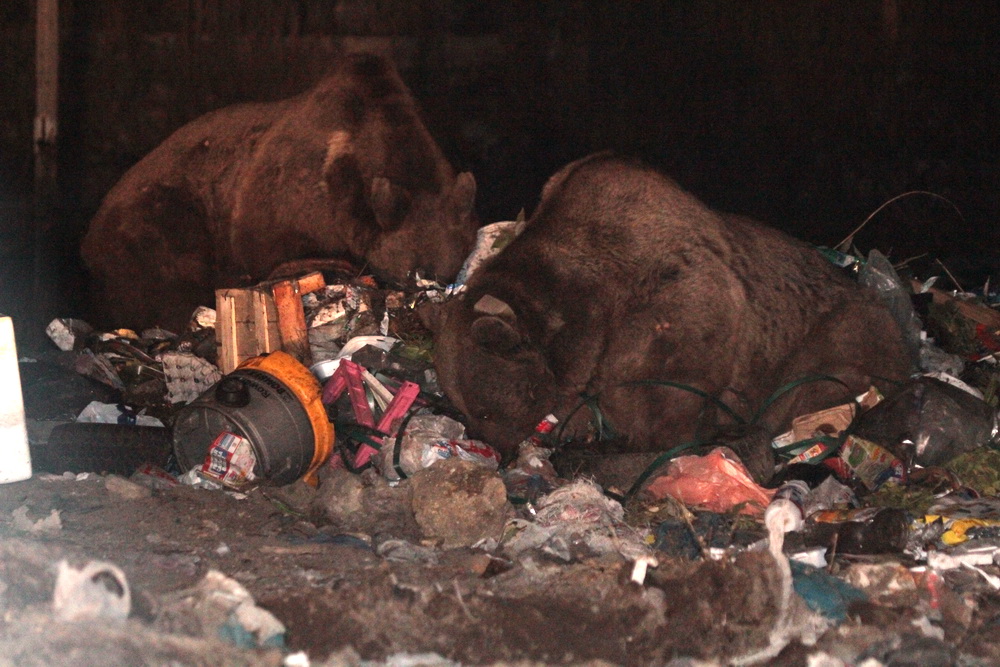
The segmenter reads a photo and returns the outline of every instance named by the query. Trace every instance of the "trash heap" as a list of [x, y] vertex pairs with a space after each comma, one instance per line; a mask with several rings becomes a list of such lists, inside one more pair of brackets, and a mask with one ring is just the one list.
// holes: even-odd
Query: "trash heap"
[[[252, 423], [254, 401], [272, 399], [249, 380], [293, 393], [289, 431], [314, 428], [294, 478], [281, 478], [282, 500], [351, 535], [364, 534], [384, 558], [433, 562], [440, 548], [476, 547], [507, 563], [528, 557], [566, 563], [613, 555], [628, 563], [627, 577], [636, 587], [663, 586], [670, 576], [656, 573], [665, 558], [719, 563], [770, 553], [778, 567], [777, 616], [766, 647], [740, 659], [752, 663], [776, 654], [793, 639], [815, 643], [824, 630], [840, 624], [861, 606], [916, 601], [923, 635], [941, 639], [945, 629], [966, 623], [981, 589], [1000, 590], [1000, 442], [998, 423], [1000, 317], [987, 286], [981, 296], [941, 291], [932, 281], [903, 283], [885, 258], [874, 251], [859, 267], [859, 277], [889, 300], [920, 360], [920, 373], [890, 396], [873, 389], [847, 403], [793, 420], [792, 429], [772, 442], [779, 465], [772, 489], [757, 486], [734, 454], [724, 447], [654, 463], [624, 489], [573, 476], [558, 468], [558, 423], [550, 416], [522, 443], [514, 460], [505, 462], [489, 444], [469, 438], [458, 414], [441, 394], [433, 371], [431, 342], [412, 310], [420, 298], [443, 298], [455, 288], [409, 293], [381, 289], [368, 278], [333, 284], [302, 298], [312, 362], [304, 379], [246, 364], [225, 376], [217, 366], [212, 314], [207, 308], [195, 314], [190, 331], [177, 335], [162, 331], [96, 333], [79, 320], [55, 320], [48, 333], [61, 350], [76, 354], [76, 371], [121, 392], [121, 402], [87, 408], [108, 422], [137, 424], [145, 412], [158, 414], [173, 432], [173, 449], [177, 451], [185, 409], [222, 414], [201, 437], [205, 455], [184, 470], [169, 453], [134, 470], [133, 479], [148, 485], [189, 483], [230, 492], [248, 492], [276, 481], [268, 462], [284, 444], [261, 441], [264, 430]], [[481, 242], [476, 261], [495, 251], [516, 223], [504, 223]], [[332, 427], [331, 443], [321, 451], [312, 400]], [[241, 373], [250, 374], [239, 383], [225, 382]]]

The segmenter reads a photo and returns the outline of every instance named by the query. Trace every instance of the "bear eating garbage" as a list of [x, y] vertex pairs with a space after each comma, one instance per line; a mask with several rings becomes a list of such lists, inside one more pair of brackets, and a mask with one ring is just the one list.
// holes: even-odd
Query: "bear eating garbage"
[[346, 55], [329, 76], [300, 96], [278, 102], [241, 104], [211, 112], [183, 126], [128, 171], [104, 199], [83, 240], [80, 253], [91, 276], [90, 295], [99, 325], [183, 329], [197, 305], [215, 305], [214, 289], [258, 283], [284, 262], [311, 258], [347, 258], [391, 282], [404, 283], [419, 271], [422, 276], [446, 281], [454, 277], [474, 243], [477, 224], [473, 212], [476, 184], [470, 172], [457, 175], [419, 118], [415, 102], [390, 61], [372, 54]]
[[[565, 421], [563, 436], [581, 440], [591, 437], [592, 410], [579, 408], [586, 399], [618, 436], [615, 451], [661, 451], [692, 440], [724, 439], [732, 446], [758, 481], [767, 481], [775, 471], [770, 442], [795, 416], [841, 403], [875, 384], [885, 390], [908, 376], [913, 362], [897, 324], [875, 293], [863, 288], [807, 245], [752, 220], [715, 213], [660, 173], [642, 164], [607, 154], [595, 154], [564, 167], [545, 185], [539, 205], [520, 236], [471, 276], [464, 294], [443, 304], [427, 304], [420, 313], [435, 336], [435, 364], [443, 391], [468, 418], [470, 433], [510, 454], [548, 412]], [[782, 387], [802, 381], [770, 403]], [[704, 394], [726, 404], [743, 423]]]

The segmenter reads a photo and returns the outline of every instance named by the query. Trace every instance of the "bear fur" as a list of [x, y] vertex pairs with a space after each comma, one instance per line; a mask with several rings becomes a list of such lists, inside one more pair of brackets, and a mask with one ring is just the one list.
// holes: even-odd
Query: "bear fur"
[[[474, 273], [462, 295], [443, 304], [427, 304], [421, 314], [435, 334], [435, 364], [442, 389], [468, 420], [470, 434], [497, 446], [508, 456], [548, 412], [565, 421], [563, 435], [577, 440], [591, 437], [591, 409], [577, 409], [588, 396], [619, 437], [607, 447], [629, 452], [661, 451], [695, 439], [727, 439], [757, 479], [768, 480], [774, 469], [769, 440], [786, 429], [793, 417], [847, 401], [874, 384], [885, 389], [908, 376], [913, 362], [895, 322], [876, 294], [861, 287], [809, 246], [753, 220], [716, 213], [647, 165], [601, 153], [567, 165], [550, 179], [523, 233]], [[841, 382], [811, 380], [782, 395], [755, 421], [749, 417], [786, 383], [819, 375], [834, 376]], [[742, 426], [722, 409], [691, 390], [642, 382], [668, 380], [717, 397], [748, 422]]]
[[90, 291], [98, 324], [117, 326], [183, 328], [197, 305], [215, 306], [214, 289], [258, 283], [284, 262], [312, 258], [346, 258], [391, 282], [404, 283], [420, 270], [422, 276], [446, 281], [454, 277], [474, 242], [477, 225], [473, 211], [476, 184], [470, 172], [457, 175], [419, 118], [415, 102], [390, 62], [372, 54], [346, 55], [331, 74], [300, 96], [276, 102], [240, 104], [211, 112], [183, 126], [128, 171], [104, 199], [83, 240], [80, 252], [92, 279]]

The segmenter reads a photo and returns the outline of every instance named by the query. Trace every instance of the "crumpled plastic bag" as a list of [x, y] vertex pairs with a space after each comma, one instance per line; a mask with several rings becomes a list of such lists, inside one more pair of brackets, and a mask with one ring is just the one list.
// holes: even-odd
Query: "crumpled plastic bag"
[[463, 264], [455, 281], [455, 285], [464, 285], [472, 275], [484, 262], [497, 254], [511, 242], [523, 229], [525, 225], [524, 219], [516, 221], [504, 221], [492, 223], [478, 229], [476, 242], [472, 251]]
[[175, 592], [165, 598], [154, 625], [163, 631], [194, 636], [217, 637], [242, 648], [275, 647], [284, 647], [286, 628], [273, 614], [257, 605], [248, 590], [234, 579], [216, 570], [210, 569], [194, 587]]
[[408, 424], [400, 442], [395, 438], [387, 438], [378, 455], [378, 468], [387, 479], [394, 481], [401, 479], [397, 467], [406, 475], [411, 475], [434, 464], [438, 461], [453, 457], [457, 457], [494, 470], [499, 467], [500, 454], [487, 444], [466, 438], [464, 425], [444, 415], [424, 414], [414, 416]]
[[580, 557], [598, 556], [617, 553], [627, 560], [635, 560], [653, 555], [641, 532], [624, 522], [624, 509], [621, 504], [605, 495], [599, 485], [587, 479], [580, 479], [555, 489], [537, 502], [534, 520], [513, 519], [508, 522], [503, 541], [503, 550], [507, 555], [517, 556], [528, 550], [538, 550], [567, 562]]
[[739, 513], [757, 516], [762, 515], [776, 490], [763, 488], [754, 482], [749, 473], [732, 450], [722, 447], [718, 447], [705, 456], [690, 455], [676, 458], [669, 464], [666, 473], [655, 478], [645, 487], [644, 494], [655, 499], [671, 496], [688, 507], [724, 513], [739, 507]]
[[97, 618], [114, 621], [121, 621], [127, 618], [131, 610], [131, 592], [125, 575], [121, 569], [112, 563], [101, 561], [90, 561], [79, 569], [72, 566], [65, 559], [59, 562], [57, 579], [52, 602], [55, 614], [60, 620], [72, 622]]
[[123, 404], [117, 404], [103, 403], [99, 401], [91, 401], [77, 416], [76, 421], [83, 423], [104, 423], [143, 426], [164, 427], [164, 423], [157, 418], [144, 414], [145, 410], [135, 412]]
[[998, 433], [997, 413], [991, 406], [975, 396], [953, 385], [932, 377], [922, 376], [908, 382], [902, 389], [862, 415], [854, 432], [860, 437], [878, 443], [906, 462], [912, 461], [922, 466], [939, 466], [962, 454], [994, 441]]
[[873, 288], [878, 294], [899, 326], [904, 344], [908, 350], [914, 363], [918, 360], [921, 344], [921, 323], [913, 307], [908, 290], [894, 269], [891, 262], [879, 251], [871, 250], [866, 263], [857, 280], [861, 285]]

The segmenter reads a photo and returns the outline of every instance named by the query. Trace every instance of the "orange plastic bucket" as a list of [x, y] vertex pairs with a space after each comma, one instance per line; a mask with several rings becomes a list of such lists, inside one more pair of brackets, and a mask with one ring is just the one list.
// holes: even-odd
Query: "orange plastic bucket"
[[194, 401], [180, 410], [175, 419], [173, 435], [174, 451], [182, 470], [187, 471], [203, 463], [215, 439], [226, 432], [235, 434], [249, 441], [255, 455], [254, 476], [265, 483], [282, 486], [312, 474], [331, 454], [335, 433], [321, 400], [320, 384], [304, 365], [285, 352], [277, 351], [249, 359]]

